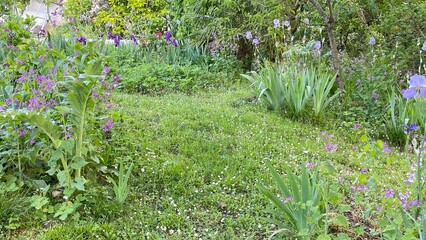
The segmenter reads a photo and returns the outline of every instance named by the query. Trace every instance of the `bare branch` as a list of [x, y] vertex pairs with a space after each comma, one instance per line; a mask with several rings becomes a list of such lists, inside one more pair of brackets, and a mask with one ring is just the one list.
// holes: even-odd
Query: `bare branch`
[[320, 5], [316, 0], [309, 0], [316, 8], [322, 17], [323, 17], [326, 22], [328, 22], [329, 18], [326, 13]]

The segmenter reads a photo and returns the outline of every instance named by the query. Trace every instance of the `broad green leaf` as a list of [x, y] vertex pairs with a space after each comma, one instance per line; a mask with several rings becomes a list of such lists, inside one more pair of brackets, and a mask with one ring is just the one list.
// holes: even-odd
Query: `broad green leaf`
[[83, 158], [79, 157], [75, 157], [73, 160], [73, 162], [69, 167], [73, 169], [80, 169], [84, 167], [84, 166], [88, 164], [88, 162], [86, 162]]
[[57, 177], [60, 185], [62, 186], [66, 186], [67, 184], [67, 174], [63, 169], [61, 172], [60, 170], [57, 174]]
[[58, 149], [56, 150], [52, 153], [52, 156], [51, 156], [49, 161], [56, 161], [61, 158], [63, 154], [61, 150]]
[[77, 177], [76, 179], [75, 177], [75, 182], [73, 182], [72, 181], [71, 186], [76, 188], [77, 190], [84, 191], [85, 189], [84, 185], [86, 182], [86, 180], [82, 177]]
[[73, 152], [75, 144], [75, 140], [72, 138], [62, 141], [60, 147], [66, 151], [64, 152], [66, 152], [71, 155]]

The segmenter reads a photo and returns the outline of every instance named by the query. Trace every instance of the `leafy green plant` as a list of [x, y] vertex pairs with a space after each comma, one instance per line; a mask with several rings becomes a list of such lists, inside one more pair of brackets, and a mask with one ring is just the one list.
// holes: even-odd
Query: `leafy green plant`
[[301, 70], [296, 66], [292, 66], [285, 70], [285, 75], [284, 79], [286, 87], [285, 95], [286, 99], [287, 106], [299, 117], [305, 109], [306, 104], [311, 100], [312, 96], [312, 90], [314, 82], [314, 72], [310, 70], [305, 69]]
[[335, 76], [327, 72], [317, 71], [312, 70], [314, 75], [314, 80], [312, 93], [313, 97], [312, 96], [314, 115], [318, 116], [324, 112], [326, 108], [330, 105], [331, 102], [339, 96], [340, 92], [338, 91], [331, 95], [331, 91], [335, 83], [336, 74]]
[[119, 204], [123, 204], [125, 201], [130, 191], [129, 179], [133, 168], [133, 164], [128, 167], [126, 173], [123, 161], [123, 160], [120, 161], [118, 177], [118, 182], [116, 182], [113, 178], [109, 177], [108, 176], [108, 180], [112, 183], [114, 187], [114, 191], [116, 200]]
[[318, 171], [317, 167], [312, 168], [310, 174], [307, 167], [303, 165], [301, 167], [301, 176], [296, 176], [291, 168], [286, 168], [286, 181], [270, 166], [268, 166], [273, 177], [280, 191], [280, 198], [275, 195], [274, 193], [262, 186], [258, 186], [259, 190], [269, 199], [270, 199], [279, 210], [269, 210], [268, 213], [269, 213], [276, 218], [267, 220], [275, 224], [280, 228], [273, 235], [283, 232], [287, 232], [293, 236], [297, 236], [303, 239], [309, 239], [315, 232], [320, 224], [321, 220], [325, 214], [325, 209], [321, 202], [322, 200], [322, 194], [318, 179]]
[[267, 65], [258, 73], [254, 71], [250, 72], [251, 75], [245, 74], [241, 74], [241, 76], [249, 80], [253, 85], [257, 85], [257, 87], [260, 91], [259, 98], [265, 100], [269, 108], [273, 110], [280, 110], [284, 106], [285, 100], [285, 86], [283, 82], [283, 74], [279, 66], [275, 65]]

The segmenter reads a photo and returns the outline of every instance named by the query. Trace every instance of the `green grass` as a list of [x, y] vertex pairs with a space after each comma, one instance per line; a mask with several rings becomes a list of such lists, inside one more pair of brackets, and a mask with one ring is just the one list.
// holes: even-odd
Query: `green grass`
[[[348, 180], [340, 186], [341, 195], [348, 193], [350, 185], [362, 167], [375, 168], [378, 175], [385, 171], [394, 170], [399, 164], [395, 155], [390, 155], [393, 164], [387, 165], [382, 158], [369, 162], [355, 152], [353, 147], [342, 134], [329, 130], [334, 136], [331, 141], [339, 145], [339, 150], [331, 154], [324, 150], [324, 140], [317, 140], [322, 128], [288, 120], [278, 113], [266, 110], [265, 104], [257, 102], [255, 95], [247, 86], [237, 86], [227, 89], [214, 89], [189, 95], [181, 93], [172, 93], [160, 96], [133, 95], [120, 93], [115, 95], [117, 109], [123, 116], [122, 123], [116, 123], [112, 137], [113, 161], [121, 158], [136, 164], [130, 181], [131, 189], [127, 202], [121, 207], [113, 203], [112, 189], [97, 189], [89, 203], [81, 212], [81, 223], [69, 225], [55, 225], [49, 230], [29, 230], [38, 233], [40, 239], [53, 239], [58, 236], [76, 239], [82, 234], [90, 239], [97, 236], [106, 239], [110, 236], [121, 239], [163, 239], [266, 239], [274, 228], [261, 218], [266, 216], [263, 210], [273, 205], [257, 190], [256, 185], [261, 184], [270, 189], [276, 188], [265, 163], [269, 163], [282, 173], [285, 166], [293, 166], [295, 170], [300, 163], [309, 161], [318, 163], [331, 162], [340, 173], [336, 175]], [[397, 176], [382, 179], [389, 183], [396, 182]]]

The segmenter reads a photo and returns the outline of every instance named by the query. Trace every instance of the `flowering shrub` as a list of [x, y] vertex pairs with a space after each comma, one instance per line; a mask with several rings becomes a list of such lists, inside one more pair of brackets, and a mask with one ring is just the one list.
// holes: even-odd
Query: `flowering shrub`
[[113, 122], [106, 117], [107, 110], [113, 106], [111, 99], [111, 91], [118, 85], [119, 77], [111, 74], [108, 66], [102, 67], [107, 63], [107, 59], [102, 53], [101, 44], [97, 42], [87, 42], [83, 36], [70, 44], [71, 56], [47, 42], [27, 41], [18, 48], [11, 44], [0, 68], [0, 123], [0, 157], [0, 163], [7, 174], [16, 175], [30, 186], [43, 190], [43, 195], [36, 195], [32, 198], [33, 206], [44, 214], [49, 202], [48, 195], [58, 189], [63, 192], [65, 201], [59, 201], [55, 207], [55, 216], [64, 219], [74, 212], [84, 199], [78, 192], [84, 192], [87, 179], [82, 169], [102, 165], [103, 158], [108, 149], [104, 132], [108, 132], [113, 126]]

